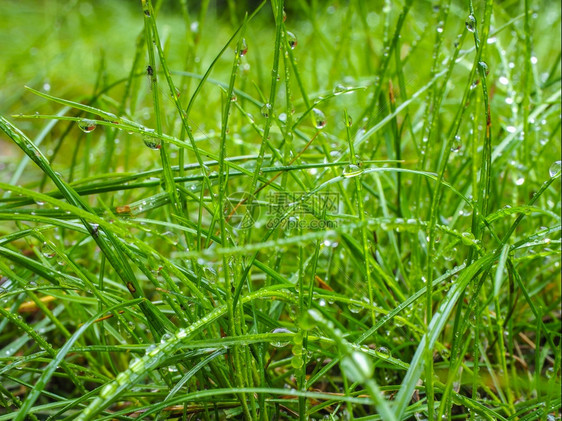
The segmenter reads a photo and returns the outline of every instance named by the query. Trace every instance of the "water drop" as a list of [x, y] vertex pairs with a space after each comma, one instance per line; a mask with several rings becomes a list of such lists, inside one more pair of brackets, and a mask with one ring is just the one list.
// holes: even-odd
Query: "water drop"
[[97, 126], [95, 120], [83, 119], [78, 122], [78, 126], [83, 132], [88, 133], [89, 133], [95, 130]]
[[312, 110], [315, 127], [320, 130], [324, 128], [325, 127], [327, 123], [326, 118], [323, 112], [317, 108], [313, 108]]
[[348, 304], [348, 308], [350, 312], [356, 314], [360, 312], [364, 308], [360, 305], [352, 304]]
[[41, 247], [41, 252], [45, 258], [50, 259], [56, 256], [56, 253], [54, 249], [46, 242], [44, 242]]
[[383, 346], [379, 347], [378, 347], [376, 351], [378, 356], [381, 358], [386, 359], [390, 358], [391, 354], [390, 350], [387, 348]]
[[267, 103], [262, 106], [260, 111], [261, 111], [262, 116], [266, 118], [269, 118], [271, 111], [271, 104]]
[[349, 379], [354, 382], [363, 382], [367, 380], [372, 377], [373, 371], [373, 365], [371, 360], [364, 352], [354, 351], [343, 359], [341, 364], [344, 372]]
[[304, 361], [301, 355], [296, 355], [291, 359], [291, 363], [292, 367], [296, 369], [300, 369], [304, 364]]
[[247, 53], [248, 49], [247, 44], [245, 38], [243, 38], [241, 43], [240, 56], [241, 57], [245, 56]]
[[487, 63], [483, 61], [478, 62], [479, 68], [482, 74], [487, 75], [489, 74], [489, 69]]
[[345, 92], [347, 88], [342, 84], [337, 83], [333, 90], [334, 95], [339, 95]]
[[143, 370], [144, 366], [143, 360], [140, 358], [133, 358], [129, 363], [129, 368], [133, 373], [139, 372]]
[[[289, 340], [278, 340], [271, 342], [271, 345], [277, 348], [281, 348], [286, 346], [289, 344]], [[292, 333], [292, 332], [285, 328], [277, 328], [271, 331], [271, 333]]]
[[551, 177], [553, 177], [561, 171], [562, 163], [562, 161], [558, 160], [560, 161], [556, 161], [550, 166], [549, 171], [550, 178]]
[[165, 333], [161, 338], [161, 341], [159, 341], [163, 344], [167, 342], [171, 339], [172, 339], [173, 335], [169, 333]]
[[344, 122], [347, 127], [351, 127], [353, 122], [351, 116], [347, 115], [347, 117]]
[[288, 44], [291, 49], [293, 49], [297, 46], [298, 42], [296, 36], [291, 32], [287, 31], [286, 35]]
[[515, 184], [518, 186], [520, 186], [524, 184], [525, 180], [526, 179], [522, 176], [520, 177], [515, 180]]
[[168, 242], [175, 246], [177, 246], [179, 242], [179, 238], [177, 234], [175, 232], [167, 231], [162, 234]]
[[465, 22], [465, 25], [468, 31], [473, 32], [475, 32], [476, 26], [476, 19], [471, 13], [467, 18]]
[[155, 150], [159, 150], [161, 147], [161, 139], [159, 138], [147, 135], [143, 135], [143, 141], [145, 145], [151, 149]]
[[462, 146], [462, 144], [460, 136], [456, 135], [454, 138], [453, 142], [451, 145], [451, 149], [450, 147], [451, 152], [458, 152], [461, 150]]
[[470, 232], [463, 232], [461, 235], [461, 240], [464, 245], [468, 245], [469, 246], [474, 244], [475, 240], [475, 239], [474, 235]]
[[360, 167], [354, 164], [349, 164], [344, 168], [343, 175], [345, 178], [349, 178], [354, 177], [360, 175], [363, 171]]

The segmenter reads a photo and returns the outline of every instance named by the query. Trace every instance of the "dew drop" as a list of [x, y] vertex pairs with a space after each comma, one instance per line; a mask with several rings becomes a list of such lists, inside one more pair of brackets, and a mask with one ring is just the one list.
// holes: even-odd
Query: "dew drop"
[[390, 350], [387, 348], [383, 346], [379, 347], [378, 347], [376, 351], [378, 356], [381, 358], [386, 359], [390, 358], [391, 354]]
[[129, 368], [132, 372], [136, 373], [142, 371], [144, 367], [144, 364], [142, 359], [140, 358], [133, 358], [129, 363]]
[[462, 146], [462, 144], [460, 136], [456, 135], [454, 138], [453, 142], [450, 149], [452, 153], [453, 152], [458, 152], [461, 150]]
[[345, 92], [347, 88], [342, 84], [336, 84], [336, 85], [333, 90], [334, 95], [339, 95]]
[[481, 72], [483, 73], [481, 74], [488, 75], [489, 73], [489, 69], [487, 63], [483, 61], [480, 61], [478, 64]]
[[300, 369], [304, 364], [304, 361], [301, 355], [296, 355], [291, 359], [291, 363], [292, 367], [296, 369]]
[[343, 118], [346, 120], [344, 122], [347, 127], [351, 127], [353, 123], [351, 116], [347, 115], [347, 118]]
[[468, 245], [469, 246], [474, 244], [475, 240], [475, 238], [473, 234], [469, 232], [463, 232], [461, 235], [461, 240], [464, 245]]
[[44, 242], [41, 247], [41, 252], [45, 258], [50, 259], [56, 256], [56, 253], [54, 249], [46, 242]]
[[476, 23], [477, 23], [475, 18], [471, 13], [467, 18], [465, 22], [465, 25], [468, 31], [473, 32], [475, 32], [476, 27]]
[[348, 308], [350, 312], [356, 314], [360, 312], [363, 308], [361, 305], [352, 304], [348, 304]]
[[291, 49], [295, 49], [298, 43], [296, 36], [291, 32], [287, 31], [286, 35], [288, 44]]
[[155, 150], [159, 150], [161, 147], [161, 139], [159, 138], [147, 135], [143, 135], [143, 141], [146, 146], [151, 149]]
[[[281, 348], [287, 346], [289, 343], [289, 341], [278, 340], [276, 341], [271, 342], [271, 345], [277, 348]], [[285, 328], [277, 328], [273, 330], [272, 329], [271, 333], [292, 333], [292, 332]]]
[[515, 180], [515, 184], [518, 186], [520, 186], [524, 184], [525, 182], [525, 178], [521, 176], [522, 177], [520, 177]]
[[562, 161], [558, 160], [560, 161], [555, 161], [549, 168], [549, 173], [550, 177], [553, 177], [557, 175], [561, 170], [562, 165]]
[[78, 126], [83, 132], [88, 133], [89, 133], [95, 130], [97, 126], [95, 120], [83, 119], [78, 122]]
[[239, 55], [242, 57], [246, 55], [248, 50], [247, 44], [245, 38], [243, 38], [241, 43], [241, 47]]
[[361, 174], [363, 171], [360, 167], [354, 164], [349, 164], [344, 168], [343, 175], [346, 178], [350, 178], [355, 177]]
[[262, 116], [266, 118], [269, 118], [271, 111], [271, 104], [267, 103], [262, 106], [260, 111], [261, 111]]
[[312, 110], [315, 127], [320, 130], [324, 128], [325, 127], [327, 123], [326, 118], [323, 112], [317, 108], [313, 108], [313, 110]]

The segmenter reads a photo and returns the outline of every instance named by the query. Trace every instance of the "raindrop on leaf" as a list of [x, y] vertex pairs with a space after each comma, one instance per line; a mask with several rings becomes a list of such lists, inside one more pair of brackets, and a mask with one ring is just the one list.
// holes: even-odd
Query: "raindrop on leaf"
[[271, 111], [271, 104], [267, 103], [263, 105], [260, 111], [261, 111], [262, 116], [266, 118], [269, 118]]
[[465, 22], [466, 27], [468, 31], [473, 32], [475, 32], [476, 27], [476, 23], [477, 23], [475, 18], [471, 13], [467, 18]]
[[313, 108], [312, 112], [315, 126], [319, 130], [324, 128], [325, 127], [327, 123], [326, 118], [323, 112], [317, 108]]
[[78, 122], [78, 126], [83, 132], [88, 133], [89, 133], [95, 130], [97, 126], [95, 120], [84, 119]]
[[551, 177], [553, 177], [561, 171], [562, 163], [562, 161], [558, 160], [560, 161], [556, 161], [550, 166], [549, 171], [550, 178]]
[[287, 31], [286, 35], [288, 44], [291, 49], [295, 49], [298, 43], [296, 36], [291, 32]]
[[360, 175], [363, 171], [360, 167], [354, 164], [349, 164], [344, 168], [343, 175], [345, 178], [349, 178], [354, 177]]

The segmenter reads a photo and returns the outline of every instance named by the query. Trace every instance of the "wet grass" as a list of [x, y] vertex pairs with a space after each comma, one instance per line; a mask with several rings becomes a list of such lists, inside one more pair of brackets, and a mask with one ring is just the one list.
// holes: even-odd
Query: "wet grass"
[[342, 2], [283, 2], [279, 0], [246, 7], [230, 0], [221, 8], [207, 1], [196, 7], [145, 2], [133, 6], [111, 2], [10, 2], [0, 19], [1, 61], [0, 132], [0, 420], [111, 419], [381, 419], [560, 420], [560, 15], [560, 3], [541, 1]]

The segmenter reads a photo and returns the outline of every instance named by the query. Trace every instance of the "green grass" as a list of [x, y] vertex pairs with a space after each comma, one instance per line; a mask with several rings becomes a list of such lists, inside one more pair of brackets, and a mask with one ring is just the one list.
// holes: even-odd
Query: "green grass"
[[547, 1], [353, 1], [190, 2], [52, 2], [6, 1], [0, 20], [0, 129], [0, 420], [146, 419], [347, 420], [560, 420], [561, 362], [560, 3]]

